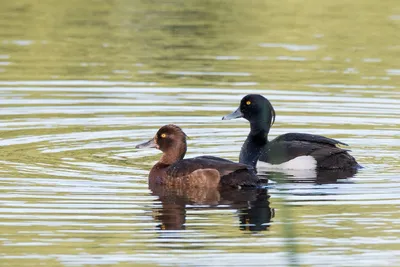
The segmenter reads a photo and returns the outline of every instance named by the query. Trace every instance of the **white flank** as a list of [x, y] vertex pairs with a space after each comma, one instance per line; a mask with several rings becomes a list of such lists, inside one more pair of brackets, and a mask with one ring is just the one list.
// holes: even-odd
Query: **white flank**
[[[283, 163], [274, 165], [274, 164], [267, 163], [262, 161], [258, 161], [257, 164], [257, 169], [260, 168], [267, 170], [283, 170], [287, 169], [296, 170], [305, 170], [316, 169], [317, 163], [315, 159], [311, 156], [300, 156], [293, 159]], [[269, 168], [267, 169], [264, 168]]]
[[301, 156], [295, 158], [291, 160], [280, 164], [276, 164], [276, 165], [260, 161], [258, 161], [256, 167], [258, 172], [278, 171], [290, 175], [298, 177], [315, 177], [316, 173], [317, 161], [311, 156]]

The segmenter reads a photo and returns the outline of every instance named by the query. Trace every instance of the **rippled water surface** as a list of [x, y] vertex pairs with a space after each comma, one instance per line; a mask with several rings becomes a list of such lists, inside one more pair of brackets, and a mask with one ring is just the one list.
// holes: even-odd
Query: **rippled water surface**
[[[0, 1], [0, 266], [154, 266], [400, 266], [400, 162], [399, 158], [400, 142], [400, 8], [396, 0], [380, 1], [250, 1], [94, 1]], [[353, 177], [326, 184], [306, 183], [281, 183], [273, 178], [266, 191], [238, 192], [199, 191], [187, 192], [166, 192], [162, 189], [149, 191], [147, 180], [148, 171], [161, 154], [155, 150], [136, 150], [133, 146], [152, 137], [160, 126], [169, 123], [179, 124], [189, 137], [187, 157], [206, 154], [237, 160], [241, 146], [249, 130], [245, 120], [221, 121], [221, 117], [235, 110], [241, 98], [247, 93], [259, 93], [269, 98], [278, 114], [270, 134], [271, 138], [287, 132], [306, 132], [325, 135], [348, 143], [353, 154], [364, 167]]]

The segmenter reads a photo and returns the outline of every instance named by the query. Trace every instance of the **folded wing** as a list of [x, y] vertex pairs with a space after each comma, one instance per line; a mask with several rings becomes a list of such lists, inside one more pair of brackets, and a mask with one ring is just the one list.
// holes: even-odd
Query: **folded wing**
[[169, 167], [167, 174], [170, 177], [179, 177], [186, 176], [196, 171], [203, 169], [213, 169], [218, 171], [221, 177], [229, 174], [239, 170], [253, 170], [250, 166], [243, 164], [233, 162], [229, 160], [211, 156], [201, 156], [193, 158], [184, 159], [178, 162], [180, 164], [174, 164]]
[[318, 163], [319, 168], [332, 168], [336, 169], [345, 168], [356, 164], [355, 159], [347, 153], [348, 150], [337, 147], [338, 144], [347, 145], [337, 140], [317, 135], [289, 133], [278, 137], [270, 142], [260, 156], [259, 160], [276, 165], [284, 163], [301, 156], [312, 156]]
[[304, 133], [288, 133], [279, 136], [273, 140], [273, 142], [277, 142], [286, 141], [290, 142], [291, 141], [301, 141], [319, 144], [323, 144], [333, 146], [339, 145], [338, 144], [347, 146], [348, 145], [344, 143], [337, 140], [326, 137], [320, 135], [316, 135]]

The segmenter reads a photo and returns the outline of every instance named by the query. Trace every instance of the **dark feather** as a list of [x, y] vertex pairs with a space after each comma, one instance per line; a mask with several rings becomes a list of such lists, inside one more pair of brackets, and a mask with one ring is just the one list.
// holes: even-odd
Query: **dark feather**
[[[313, 142], [292, 140], [284, 141], [277, 139], [275, 139], [268, 143], [260, 156], [259, 160], [273, 164], [280, 164], [288, 161], [300, 156], [312, 156], [317, 162], [318, 168], [350, 168], [357, 164], [354, 158], [346, 152], [347, 150], [335, 146], [331, 143], [321, 142]], [[320, 140], [324, 140], [323, 136]]]
[[260, 179], [255, 175], [255, 171], [250, 171], [247, 169], [241, 169], [221, 177], [220, 184], [221, 186], [226, 187], [253, 187], [260, 183]]
[[197, 170], [202, 169], [213, 169], [217, 170], [220, 174], [222, 176], [229, 174], [238, 170], [251, 170], [252, 168], [244, 164], [236, 163], [228, 160], [210, 156], [201, 156], [199, 157], [184, 159], [179, 161], [173, 164], [168, 168], [167, 172], [167, 176], [172, 178], [175, 177], [179, 177], [186, 176]]
[[274, 139], [272, 142], [291, 141], [304, 141], [314, 143], [326, 144], [327, 145], [335, 146], [339, 144], [343, 145], [348, 146], [347, 144], [334, 139], [328, 138], [320, 135], [316, 135], [304, 133], [287, 133], [282, 135], [281, 135]]

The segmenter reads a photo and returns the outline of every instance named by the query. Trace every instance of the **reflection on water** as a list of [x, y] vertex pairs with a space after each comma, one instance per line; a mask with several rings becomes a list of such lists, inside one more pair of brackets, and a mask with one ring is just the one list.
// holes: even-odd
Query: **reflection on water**
[[[398, 59], [399, 21], [398, 0], [376, 1], [303, 1], [300, 6], [294, 2], [266, 1], [189, 1], [178, 0], [164, 1], [123, 0], [119, 1], [62, 1], [2, 1], [0, 8], [0, 233], [0, 265], [21, 266], [158, 265], [167, 266], [266, 266], [302, 265], [307, 266], [399, 266], [399, 211], [400, 87]], [[264, 190], [234, 191], [166, 191], [161, 188], [148, 188], [147, 173], [159, 157], [159, 151], [136, 151], [133, 146], [154, 133], [160, 126], [170, 123], [178, 124], [189, 135], [187, 156], [211, 155], [236, 160], [249, 128], [244, 120], [221, 122], [221, 117], [236, 108], [241, 98], [248, 93], [261, 93], [273, 103], [277, 116], [270, 138], [289, 132], [303, 132], [319, 134], [348, 143], [354, 156], [364, 168], [355, 173], [265, 173], [271, 182]]]
[[[200, 266], [206, 256], [210, 265], [217, 265], [223, 259], [226, 265], [252, 264], [262, 266], [268, 261], [271, 265], [286, 266], [291, 250], [297, 263], [319, 265], [332, 261], [331, 267], [343, 262], [358, 266], [361, 257], [366, 258], [367, 266], [373, 266], [381, 261], [397, 264], [399, 186], [398, 181], [398, 129], [400, 122], [396, 114], [400, 113], [395, 91], [370, 91], [365, 97], [362, 89], [330, 88], [331, 94], [322, 87], [320, 92], [263, 89], [257, 91], [270, 98], [277, 110], [276, 126], [271, 131], [272, 137], [288, 132], [311, 132], [338, 139], [349, 144], [353, 154], [365, 168], [354, 174], [335, 172], [311, 174], [305, 173], [265, 173], [270, 182], [267, 190], [230, 192], [208, 191], [184, 191], [170, 192], [148, 187], [148, 172], [161, 154], [157, 150], [134, 150], [136, 144], [152, 135], [162, 124], [178, 123], [188, 135], [188, 157], [211, 155], [237, 160], [241, 146], [249, 131], [247, 123], [242, 120], [221, 123], [221, 116], [236, 107], [239, 100], [253, 89], [239, 89], [124, 87], [70, 85], [66, 82], [63, 88], [41, 82], [37, 85], [4, 86], [2, 92], [3, 103], [0, 124], [2, 128], [0, 171], [0, 210], [1, 256], [7, 264], [45, 264], [52, 266], [54, 262], [69, 266], [139, 262], [146, 264]], [[335, 112], [328, 112], [329, 107], [340, 106]], [[57, 108], [51, 103], [59, 103]]]
[[225, 209], [236, 210], [238, 217], [240, 230], [259, 231], [267, 230], [268, 226], [275, 213], [273, 208], [270, 208], [268, 200], [270, 196], [267, 193], [267, 189], [261, 189], [229, 190], [227, 189], [223, 190], [203, 188], [189, 188], [189, 190], [181, 191], [180, 188], [166, 188], [159, 185], [155, 185], [150, 189], [154, 195], [158, 196], [162, 206], [155, 217], [160, 221], [159, 229], [166, 230], [183, 230], [187, 229], [185, 225], [186, 219], [186, 209], [199, 210]]
[[341, 180], [344, 181], [353, 177], [358, 171], [358, 169], [344, 169], [331, 170], [319, 169], [317, 170], [282, 170], [281, 172], [271, 171], [263, 171], [258, 174], [262, 175], [266, 175], [270, 180], [275, 182], [294, 183], [304, 183], [327, 184], [336, 183]]

